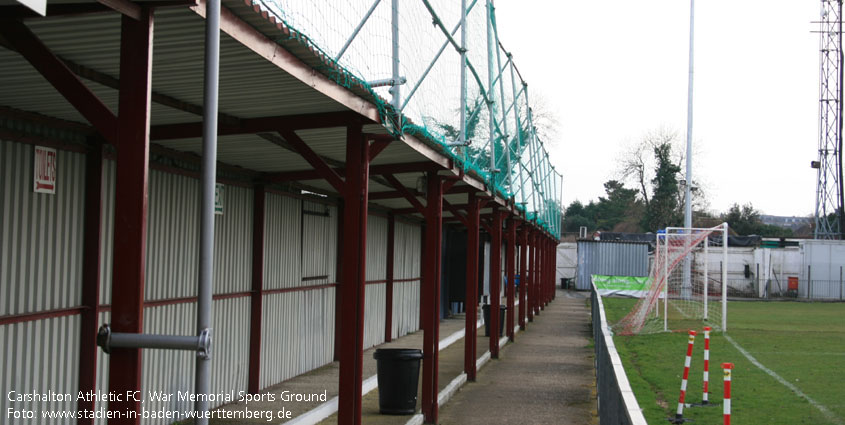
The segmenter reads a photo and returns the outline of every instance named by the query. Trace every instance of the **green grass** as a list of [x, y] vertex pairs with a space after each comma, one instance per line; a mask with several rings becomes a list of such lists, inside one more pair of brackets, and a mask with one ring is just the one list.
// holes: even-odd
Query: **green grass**
[[[728, 335], [760, 362], [832, 412], [842, 424], [845, 420], [845, 303], [760, 302], [730, 302], [728, 309]], [[824, 424], [833, 422], [816, 408], [750, 362], [717, 331], [711, 335], [710, 370], [710, 402], [719, 405], [712, 407], [694, 407], [685, 409], [684, 417], [694, 419], [696, 423], [713, 424], [722, 423], [722, 406], [723, 382], [721, 362], [735, 363], [732, 378], [732, 422], [740, 424]], [[630, 382], [648, 422], [652, 424], [667, 423], [666, 418], [673, 416], [677, 405], [687, 343], [687, 333], [676, 332], [634, 336], [613, 336]], [[686, 401], [690, 403], [700, 402], [702, 393], [703, 349], [703, 333], [696, 337]], [[627, 299], [605, 298], [604, 303], [609, 322], [613, 323], [630, 310], [634, 301]]]

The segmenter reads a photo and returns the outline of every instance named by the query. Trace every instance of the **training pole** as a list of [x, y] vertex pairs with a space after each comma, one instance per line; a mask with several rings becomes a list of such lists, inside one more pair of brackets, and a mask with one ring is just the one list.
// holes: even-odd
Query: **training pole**
[[723, 409], [724, 425], [730, 425], [731, 397], [730, 386], [731, 388], [731, 375], [733, 367], [733, 363], [722, 363], [722, 367], [724, 370], [724, 386]]
[[709, 403], [708, 397], [709, 391], [709, 357], [710, 339], [710, 335], [711, 327], [707, 326], [709, 327], [704, 327], [704, 361], [703, 382], [703, 386], [702, 405], [708, 405]]
[[672, 422], [677, 424], [685, 422], [683, 418], [683, 413], [690, 366], [696, 332], [692, 330], [689, 330], [688, 346], [686, 354], [685, 363], [681, 386], [679, 401], [676, 414], [674, 419]]

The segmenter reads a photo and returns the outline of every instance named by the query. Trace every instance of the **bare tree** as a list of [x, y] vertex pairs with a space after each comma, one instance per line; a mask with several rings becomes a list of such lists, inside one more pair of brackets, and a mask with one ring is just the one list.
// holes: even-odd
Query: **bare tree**
[[[628, 145], [618, 159], [618, 179], [636, 187], [639, 195], [648, 209], [653, 194], [651, 182], [654, 178], [657, 167], [654, 154], [655, 148], [667, 143], [671, 148], [671, 163], [681, 169], [678, 180], [686, 180], [685, 170], [686, 150], [685, 142], [676, 130], [662, 127], [655, 130], [650, 131], [637, 141]], [[693, 182], [693, 209], [701, 210], [707, 208], [707, 202], [704, 189], [700, 183], [700, 179], [695, 178]], [[683, 186], [679, 186], [678, 197], [678, 205], [683, 205], [685, 196]], [[694, 152], [698, 154], [698, 145], [694, 145]]]

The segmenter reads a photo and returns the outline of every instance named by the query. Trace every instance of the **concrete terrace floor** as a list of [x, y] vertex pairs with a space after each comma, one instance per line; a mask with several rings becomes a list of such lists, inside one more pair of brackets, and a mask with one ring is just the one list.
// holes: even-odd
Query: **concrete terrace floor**
[[[467, 382], [440, 410], [439, 424], [597, 424], [593, 362], [593, 350], [589, 346], [589, 294], [558, 290], [557, 297], [526, 329], [516, 334], [516, 343], [509, 343], [501, 349], [499, 359], [490, 360], [479, 370], [476, 382]], [[278, 395], [275, 402], [234, 403], [220, 408], [227, 410], [277, 411], [283, 409], [290, 411], [290, 419], [278, 419], [268, 422], [266, 418], [228, 420], [211, 419], [212, 425], [286, 423], [314, 423], [296, 418], [321, 405], [324, 401], [296, 402], [282, 402], [279, 395], [285, 390], [295, 393], [327, 393], [328, 401], [338, 395], [339, 362], [334, 362], [323, 367], [288, 380], [264, 391]], [[440, 351], [438, 387], [441, 391], [463, 371], [464, 337]], [[378, 387], [363, 396], [363, 424], [405, 425], [413, 416], [395, 416], [378, 414]], [[376, 362], [372, 356], [377, 348], [421, 348], [423, 332], [419, 331], [364, 351], [364, 379], [376, 375]], [[460, 315], [440, 321], [441, 341], [464, 328], [464, 316]], [[478, 331], [478, 358], [482, 357], [490, 348], [482, 326]], [[323, 424], [337, 424], [336, 413], [318, 423]]]

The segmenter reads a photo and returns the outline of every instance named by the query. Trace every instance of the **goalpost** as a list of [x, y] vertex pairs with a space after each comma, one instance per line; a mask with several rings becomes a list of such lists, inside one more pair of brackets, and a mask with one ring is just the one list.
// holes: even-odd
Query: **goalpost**
[[[712, 228], [687, 228], [671, 227], [656, 235], [656, 248], [653, 256], [648, 289], [629, 314], [613, 326], [619, 334], [633, 334], [696, 328], [707, 326], [724, 331], [727, 326], [727, 254], [728, 224], [724, 223]], [[713, 260], [721, 262], [720, 273], [711, 273], [710, 268]], [[710, 235], [720, 235], [722, 244], [710, 244]]]

